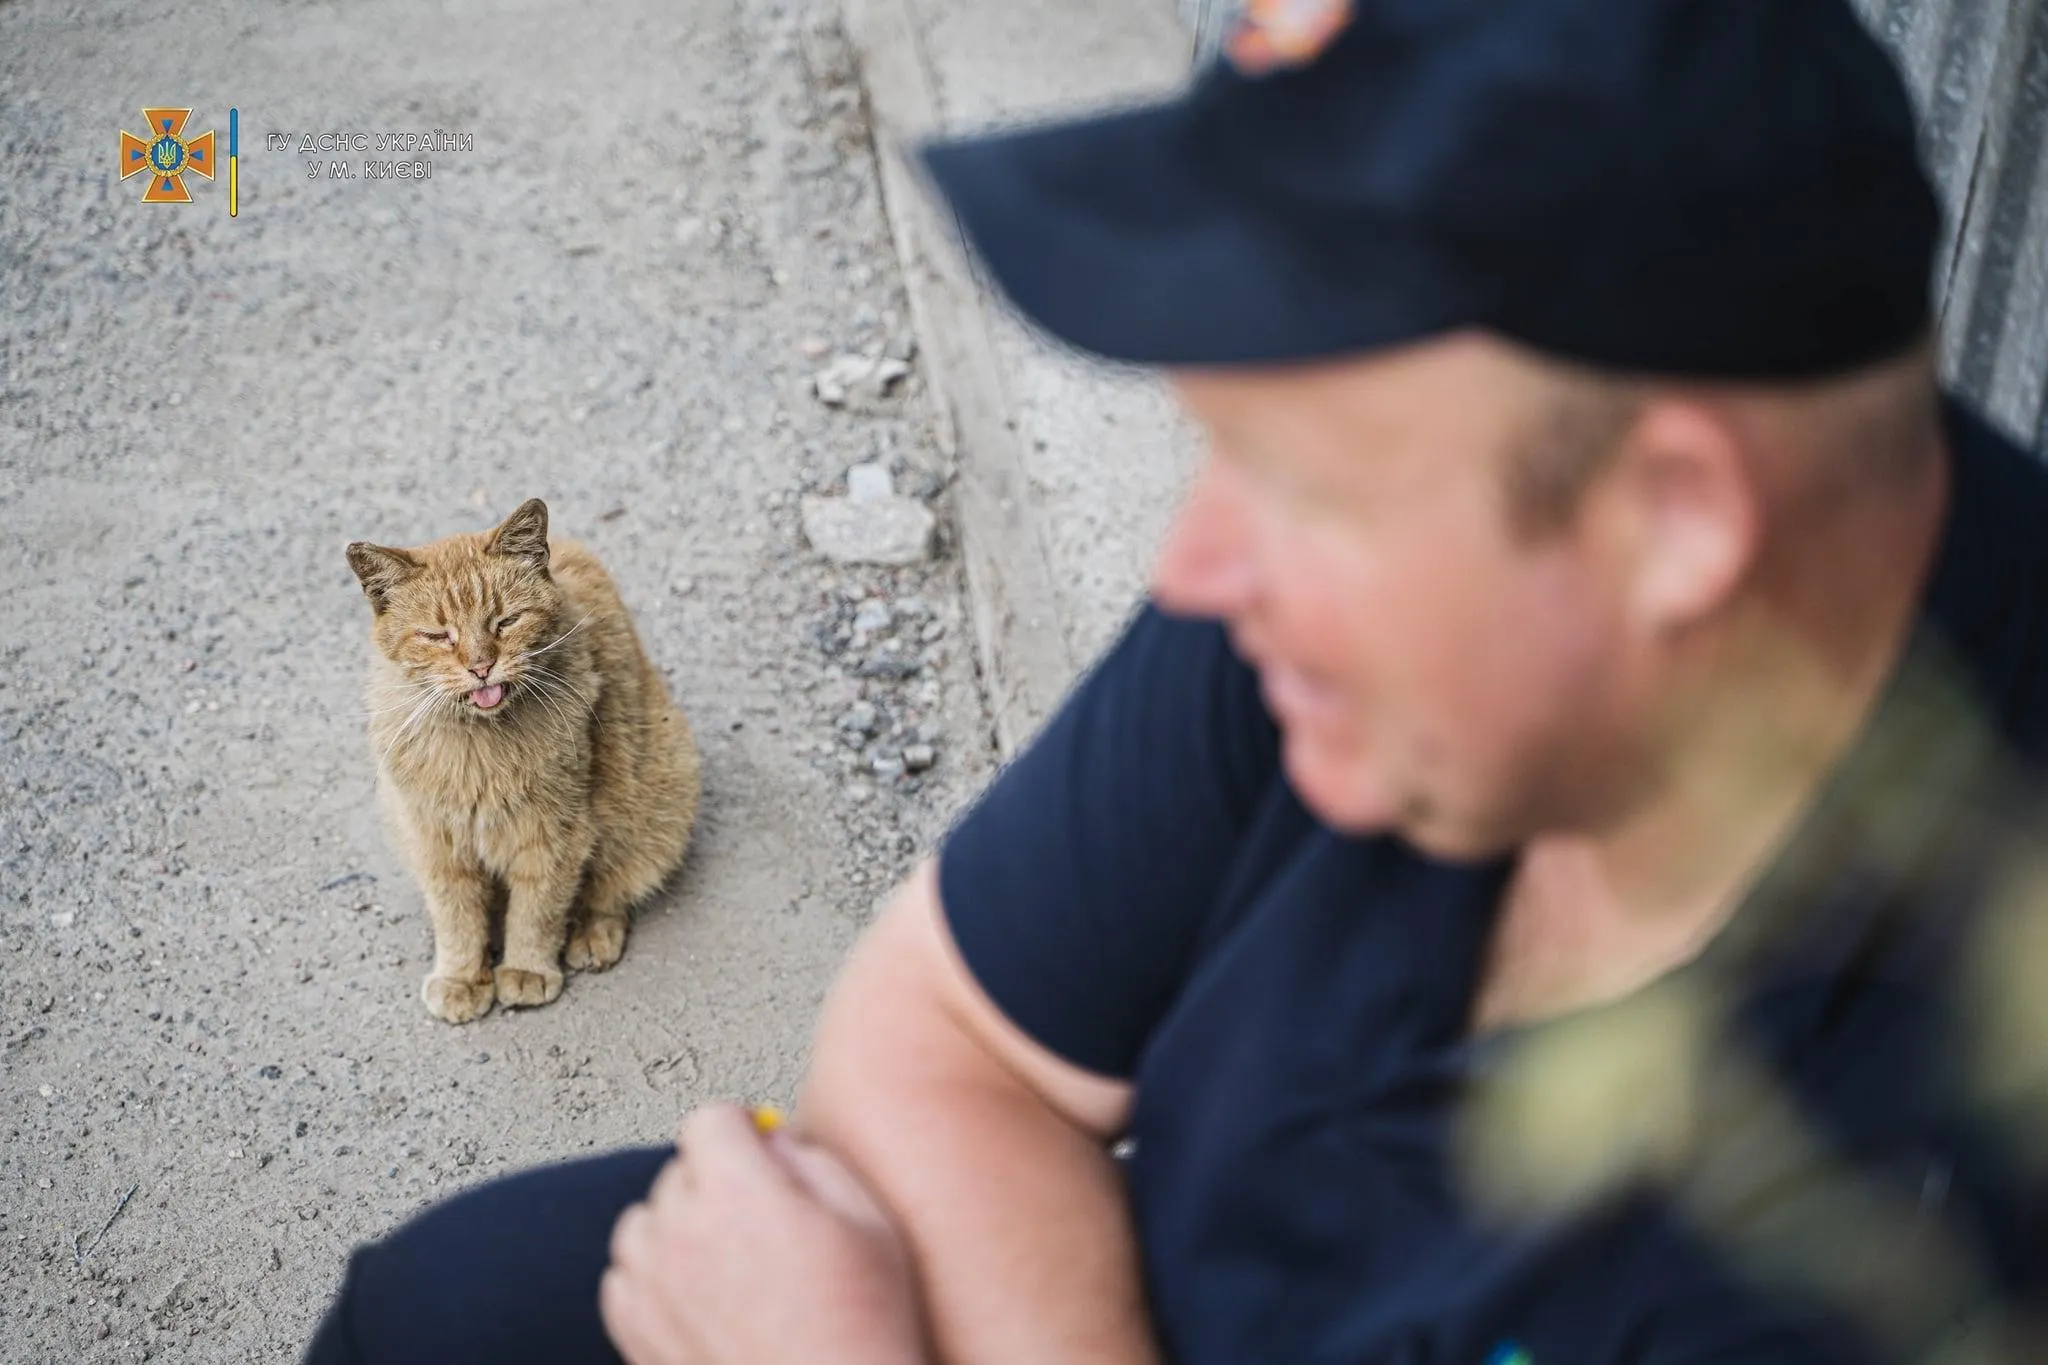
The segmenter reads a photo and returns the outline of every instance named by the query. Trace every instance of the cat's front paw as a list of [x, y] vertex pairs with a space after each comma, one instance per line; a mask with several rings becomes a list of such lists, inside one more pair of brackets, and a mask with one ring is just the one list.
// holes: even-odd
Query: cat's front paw
[[565, 951], [565, 964], [572, 970], [601, 971], [615, 965], [623, 955], [628, 933], [628, 921], [623, 917], [612, 916], [594, 919], [576, 926], [570, 932]]
[[497, 996], [507, 1007], [530, 1007], [550, 1003], [560, 995], [563, 987], [563, 974], [558, 970], [533, 971], [509, 966], [499, 966], [495, 972]]
[[486, 976], [479, 980], [467, 980], [450, 976], [430, 975], [423, 982], [422, 997], [428, 1009], [434, 1016], [447, 1022], [460, 1024], [478, 1019], [489, 1012], [494, 1002], [495, 988], [493, 978]]

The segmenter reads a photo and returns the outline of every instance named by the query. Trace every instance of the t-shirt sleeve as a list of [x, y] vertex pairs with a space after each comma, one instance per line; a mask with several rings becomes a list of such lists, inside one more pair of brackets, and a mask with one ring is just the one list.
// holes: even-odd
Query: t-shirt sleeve
[[1207, 914], [1259, 801], [1279, 773], [1278, 734], [1261, 702], [1254, 673], [1235, 655], [1220, 624], [1169, 616], [1148, 602], [1022, 753], [1003, 770], [942, 841], [937, 857], [940, 893], [953, 938], [980, 986], [1016, 1025], [1055, 1054], [1089, 1071], [1124, 1078], [1183, 981]]

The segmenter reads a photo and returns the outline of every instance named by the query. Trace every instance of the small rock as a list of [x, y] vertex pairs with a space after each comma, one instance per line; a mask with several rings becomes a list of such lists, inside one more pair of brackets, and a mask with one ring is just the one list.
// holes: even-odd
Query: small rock
[[695, 584], [694, 580], [688, 577], [682, 577], [671, 581], [670, 590], [676, 596], [689, 596], [694, 590]]
[[886, 780], [901, 776], [906, 765], [902, 756], [891, 753], [874, 754], [870, 759], [870, 770], [879, 778]]
[[475, 1062], [481, 1064], [488, 1063], [491, 1059], [491, 1054], [487, 1051], [479, 1051], [474, 1058]]
[[913, 466], [906, 473], [902, 491], [904, 495], [923, 501], [928, 501], [938, 495], [944, 488], [944, 480], [937, 474], [924, 468]]
[[907, 619], [916, 620], [923, 619], [932, 615], [932, 609], [929, 603], [919, 595], [907, 595], [897, 599], [894, 605], [895, 613]]
[[856, 782], [848, 784], [845, 790], [845, 794], [848, 800], [857, 804], [863, 803], [871, 799], [873, 795], [873, 790], [867, 783]]
[[41, 1098], [48, 1099], [53, 1097], [54, 1092], [51, 1086], [47, 1085], [39, 1086], [38, 1094]]
[[897, 654], [888, 650], [879, 650], [856, 666], [855, 673], [857, 677], [891, 680], [902, 680], [915, 676], [922, 666], [918, 660]]
[[74, 921], [76, 915], [72, 912], [51, 913], [49, 921], [52, 926], [58, 928], [69, 928]]
[[914, 334], [907, 329], [900, 329], [892, 335], [883, 352], [884, 357], [901, 362], [908, 362], [913, 359], [917, 352], [917, 341]]
[[927, 743], [917, 743], [906, 746], [901, 757], [905, 770], [914, 773], [926, 771], [934, 765], [936, 756], [933, 746]]
[[886, 399], [910, 370], [907, 362], [889, 357], [841, 354], [828, 361], [813, 377], [813, 390], [820, 402], [833, 407], [845, 406], [851, 401], [870, 403]]
[[811, 360], [820, 360], [830, 352], [830, 343], [824, 338], [814, 334], [806, 336], [799, 341], [798, 348], [801, 354]]
[[879, 715], [876, 707], [871, 702], [862, 701], [854, 703], [839, 719], [836, 726], [841, 730], [865, 736], [873, 735], [879, 727]]
[[942, 622], [934, 620], [926, 623], [920, 634], [921, 642], [930, 643], [938, 640], [944, 636], [946, 628]]
[[855, 503], [865, 503], [885, 500], [893, 496], [895, 492], [889, 470], [885, 464], [873, 461], [851, 466], [847, 472], [848, 500]]
[[273, 1064], [269, 1064], [261, 1067], [258, 1072], [259, 1077], [270, 1080], [281, 1079], [283, 1073], [280, 1066]]
[[914, 499], [892, 497], [857, 504], [847, 499], [807, 495], [802, 499], [801, 513], [804, 535], [814, 550], [840, 564], [864, 563], [908, 566], [930, 558], [936, 521], [930, 510]]
[[853, 622], [854, 632], [861, 634], [871, 634], [887, 628], [892, 618], [888, 604], [880, 600], [871, 600], [864, 603], [856, 612]]

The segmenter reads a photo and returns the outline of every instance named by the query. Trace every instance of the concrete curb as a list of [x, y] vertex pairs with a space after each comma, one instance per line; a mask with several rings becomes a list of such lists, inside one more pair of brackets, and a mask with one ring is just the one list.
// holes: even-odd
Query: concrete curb
[[939, 444], [954, 467], [953, 492], [978, 656], [1002, 760], [1013, 756], [1051, 713], [1074, 680], [1075, 666], [1061, 629], [1053, 571], [1037, 524], [1036, 507], [984, 311], [983, 298], [958, 231], [906, 159], [909, 146], [939, 126], [938, 104], [918, 31], [905, 0], [844, 0], [844, 21], [866, 92], [884, 203], [895, 241], [936, 419]]

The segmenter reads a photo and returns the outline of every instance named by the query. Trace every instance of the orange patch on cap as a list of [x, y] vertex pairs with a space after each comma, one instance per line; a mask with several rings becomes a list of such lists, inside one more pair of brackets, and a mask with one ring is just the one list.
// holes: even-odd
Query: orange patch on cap
[[1245, 0], [1235, 24], [1223, 44], [1224, 57], [1243, 74], [1258, 76], [1279, 69], [1306, 65], [1323, 52], [1353, 17], [1351, 0]]

